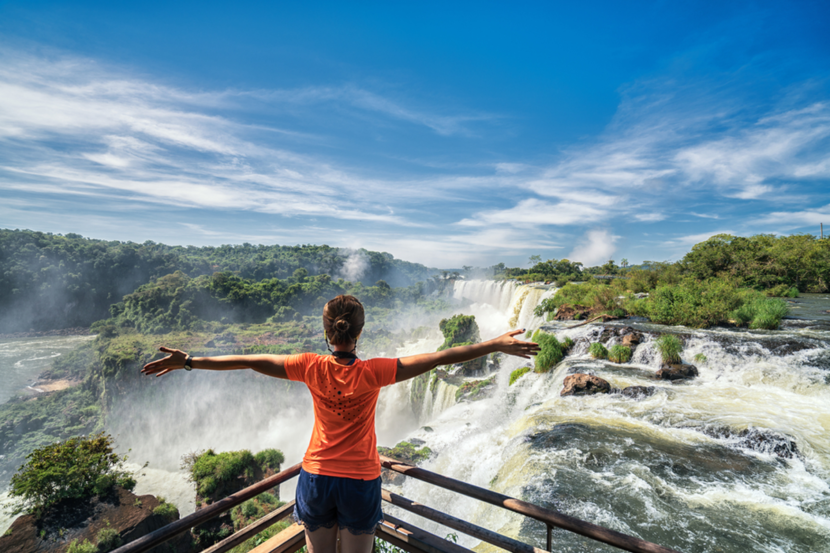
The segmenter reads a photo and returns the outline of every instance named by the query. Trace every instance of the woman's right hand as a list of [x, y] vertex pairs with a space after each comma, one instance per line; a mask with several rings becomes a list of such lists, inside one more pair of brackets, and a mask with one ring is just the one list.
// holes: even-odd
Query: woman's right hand
[[162, 352], [170, 354], [166, 357], [146, 364], [141, 371], [142, 374], [149, 375], [161, 376], [174, 370], [184, 368], [187, 357], [187, 353], [180, 350], [173, 349], [162, 346], [158, 349]]

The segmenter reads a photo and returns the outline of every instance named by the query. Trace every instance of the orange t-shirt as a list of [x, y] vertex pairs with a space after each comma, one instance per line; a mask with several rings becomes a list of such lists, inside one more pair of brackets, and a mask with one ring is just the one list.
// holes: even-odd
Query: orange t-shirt
[[397, 358], [379, 358], [368, 360], [357, 360], [351, 365], [341, 365], [335, 362], [334, 357], [308, 353], [287, 356], [285, 367], [289, 380], [305, 382], [312, 395], [315, 419], [314, 427], [309, 445], [303, 460], [303, 469], [308, 473], [365, 480], [371, 480], [380, 476], [380, 466], [375, 429], [375, 412], [380, 388], [395, 383], [397, 368]]

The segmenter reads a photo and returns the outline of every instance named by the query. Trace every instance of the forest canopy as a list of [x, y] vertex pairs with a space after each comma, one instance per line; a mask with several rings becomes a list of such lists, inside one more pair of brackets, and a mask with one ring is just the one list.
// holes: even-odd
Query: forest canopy
[[364, 250], [345, 250], [324, 245], [272, 246], [244, 244], [213, 247], [169, 246], [149, 241], [142, 243], [96, 240], [73, 234], [62, 235], [24, 230], [0, 230], [0, 329], [0, 333], [85, 326], [109, 316], [109, 307], [142, 285], [179, 271], [193, 278], [216, 273], [228, 273], [251, 281], [292, 278], [297, 270], [305, 270], [308, 275], [330, 275], [334, 280], [340, 277], [369, 286], [382, 279], [392, 287], [405, 287], [428, 278], [437, 271], [418, 264], [396, 259], [391, 254]]

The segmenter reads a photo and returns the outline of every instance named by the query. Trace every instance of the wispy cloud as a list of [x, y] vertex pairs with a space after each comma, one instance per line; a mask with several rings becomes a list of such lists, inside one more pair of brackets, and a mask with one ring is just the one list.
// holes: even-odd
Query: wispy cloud
[[592, 266], [609, 261], [617, 249], [615, 244], [621, 237], [613, 235], [610, 231], [601, 229], [594, 229], [589, 231], [579, 239], [576, 245], [567, 257], [572, 261], [577, 261], [582, 263], [586, 266]]

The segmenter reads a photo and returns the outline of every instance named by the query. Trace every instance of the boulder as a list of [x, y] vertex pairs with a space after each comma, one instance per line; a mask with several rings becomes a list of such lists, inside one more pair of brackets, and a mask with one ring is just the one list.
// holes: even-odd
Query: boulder
[[642, 334], [635, 331], [628, 334], [623, 335], [621, 340], [621, 344], [627, 347], [634, 348], [641, 343], [642, 339]]
[[621, 390], [621, 394], [626, 397], [634, 399], [640, 399], [651, 396], [656, 392], [656, 388], [652, 386], [629, 386]]
[[654, 376], [654, 379], [675, 381], [680, 380], [688, 380], [698, 376], [699, 372], [696, 366], [688, 364], [668, 364], [664, 363]]
[[579, 373], [567, 376], [564, 381], [564, 387], [559, 396], [582, 395], [591, 395], [601, 393], [608, 393], [611, 388], [609, 383], [603, 379], [592, 375], [584, 374]]

